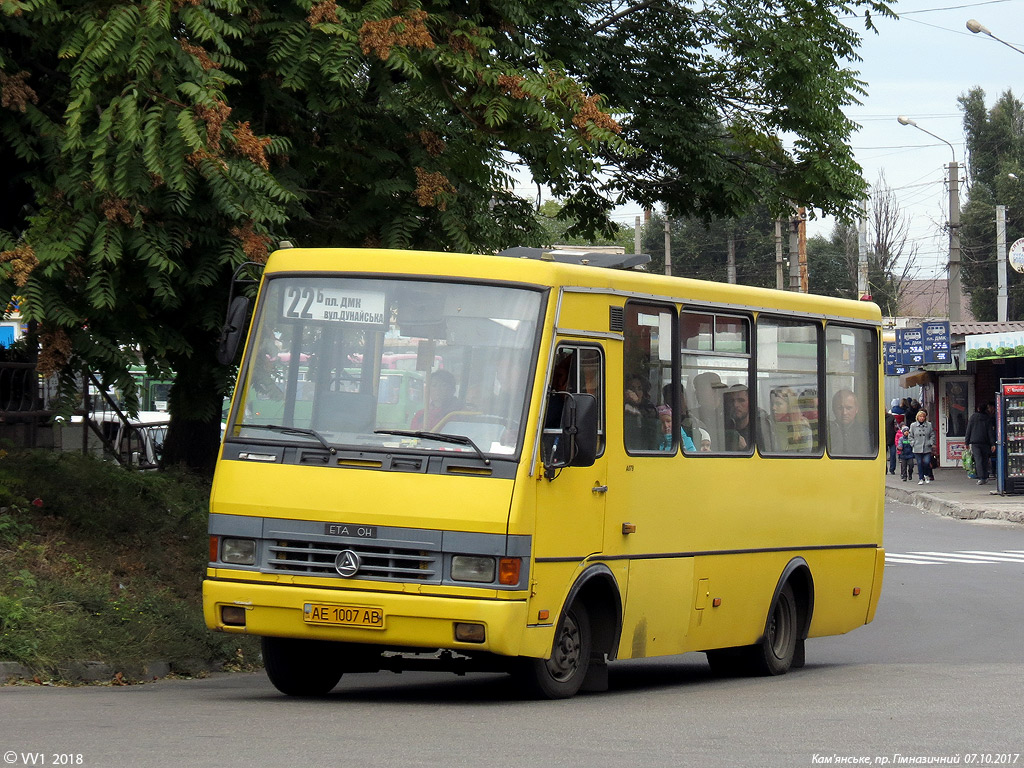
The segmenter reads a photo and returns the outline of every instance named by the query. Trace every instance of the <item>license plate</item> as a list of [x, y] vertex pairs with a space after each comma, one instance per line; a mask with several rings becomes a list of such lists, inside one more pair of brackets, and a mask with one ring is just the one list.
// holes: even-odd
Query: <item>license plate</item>
[[385, 616], [383, 609], [373, 607], [326, 604], [304, 604], [304, 619], [307, 623], [327, 625], [358, 627], [376, 629], [383, 629]]

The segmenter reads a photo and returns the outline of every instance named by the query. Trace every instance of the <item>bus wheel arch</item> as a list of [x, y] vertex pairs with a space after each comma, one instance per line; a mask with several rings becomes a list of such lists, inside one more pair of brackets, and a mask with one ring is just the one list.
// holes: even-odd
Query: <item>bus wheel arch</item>
[[813, 579], [808, 565], [802, 557], [796, 557], [789, 562], [779, 578], [770, 606], [761, 640], [749, 649], [754, 675], [783, 675], [794, 667], [802, 667], [804, 662], [804, 642], [808, 634], [813, 608]]
[[808, 565], [802, 557], [796, 557], [789, 562], [780, 575], [768, 609], [761, 638], [754, 645], [710, 650], [706, 652], [713, 674], [726, 676], [741, 675], [775, 676], [804, 665], [804, 643], [807, 638], [813, 612], [814, 594], [813, 579]]
[[569, 698], [580, 690], [597, 691], [607, 689], [607, 659], [614, 658], [621, 629], [621, 598], [613, 575], [607, 567], [599, 564], [587, 569], [576, 581], [567, 596], [557, 624], [550, 657], [546, 659], [521, 658], [518, 676], [529, 695], [548, 699]]

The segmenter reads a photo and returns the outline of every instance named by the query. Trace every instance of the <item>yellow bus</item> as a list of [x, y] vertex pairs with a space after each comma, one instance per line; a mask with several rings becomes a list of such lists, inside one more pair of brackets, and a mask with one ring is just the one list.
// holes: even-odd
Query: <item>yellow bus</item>
[[[880, 312], [870, 303], [659, 276], [636, 270], [636, 257], [593, 254], [558, 256], [522, 248], [499, 256], [386, 250], [290, 248], [272, 253], [265, 267], [217, 466], [211, 499], [209, 564], [204, 583], [205, 621], [215, 631], [259, 635], [270, 682], [287, 695], [325, 695], [345, 673], [402, 669], [499, 670], [510, 673], [537, 697], [558, 698], [607, 687], [608, 662], [703, 651], [715, 673], [778, 675], [803, 664], [806, 639], [844, 633], [873, 619], [883, 579], [883, 454], [880, 450]], [[422, 406], [399, 428], [381, 402], [382, 373], [398, 355], [422, 384]], [[244, 331], [244, 307], [235, 299], [225, 346]]]

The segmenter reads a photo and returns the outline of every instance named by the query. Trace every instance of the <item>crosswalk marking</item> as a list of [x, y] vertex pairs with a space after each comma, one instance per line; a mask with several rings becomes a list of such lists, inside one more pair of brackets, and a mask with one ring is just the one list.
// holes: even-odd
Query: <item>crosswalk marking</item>
[[895, 553], [887, 552], [885, 557], [886, 565], [909, 565], [975, 564], [1024, 563], [1024, 550], [1008, 550], [1000, 552], [969, 550], [950, 552], [918, 551], [902, 553]]

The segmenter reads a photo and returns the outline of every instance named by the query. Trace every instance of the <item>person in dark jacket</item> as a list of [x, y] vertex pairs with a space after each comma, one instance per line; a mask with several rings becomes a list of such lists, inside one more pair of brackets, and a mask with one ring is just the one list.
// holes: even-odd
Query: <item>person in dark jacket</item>
[[885, 441], [887, 461], [887, 474], [895, 474], [897, 455], [897, 447], [895, 443], [895, 439], [899, 425], [897, 423], [893, 409], [899, 407], [897, 401], [893, 400], [893, 405], [885, 415]]
[[969, 419], [965, 434], [965, 442], [972, 454], [975, 466], [975, 473], [978, 478], [977, 485], [983, 485], [988, 483], [990, 461], [995, 448], [995, 430], [993, 421], [986, 412], [984, 406], [979, 405]]

